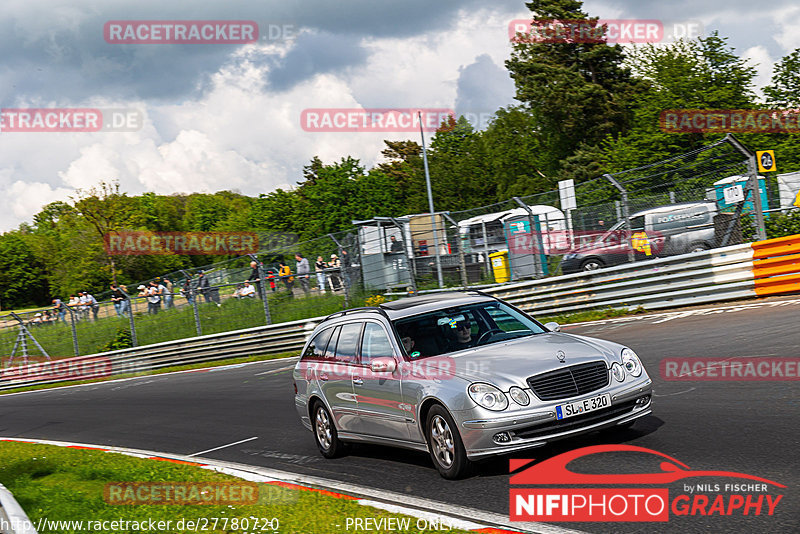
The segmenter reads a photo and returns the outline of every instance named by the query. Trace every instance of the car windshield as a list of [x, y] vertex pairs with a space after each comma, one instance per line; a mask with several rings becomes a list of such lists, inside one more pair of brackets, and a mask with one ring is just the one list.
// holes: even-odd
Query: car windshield
[[447, 308], [393, 321], [408, 357], [414, 359], [435, 356], [466, 349], [546, 332], [543, 326], [511, 307], [501, 302], [494, 301]]

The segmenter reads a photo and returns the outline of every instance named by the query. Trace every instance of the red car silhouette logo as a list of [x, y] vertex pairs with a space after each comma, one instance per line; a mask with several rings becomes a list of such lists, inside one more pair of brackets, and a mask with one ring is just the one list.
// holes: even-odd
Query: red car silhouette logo
[[[692, 477], [729, 477], [742, 478], [767, 483], [782, 488], [786, 486], [764, 478], [737, 472], [723, 471], [692, 470], [689, 466], [661, 452], [637, 446], [616, 444], [585, 447], [567, 452], [540, 462], [511, 477], [510, 484], [540, 485], [583, 484], [591, 485], [602, 484], [665, 484]], [[568, 469], [567, 465], [574, 460], [594, 454], [607, 452], [637, 452], [655, 455], [667, 460], [660, 463], [661, 472], [631, 474], [590, 474], [576, 473]], [[532, 460], [511, 460], [512, 471]]]

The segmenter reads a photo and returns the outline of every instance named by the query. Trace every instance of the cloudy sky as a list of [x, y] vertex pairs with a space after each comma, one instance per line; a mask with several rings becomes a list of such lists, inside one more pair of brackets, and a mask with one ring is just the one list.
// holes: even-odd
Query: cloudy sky
[[[9, 230], [30, 219], [43, 205], [56, 200], [68, 201], [76, 189], [89, 188], [104, 180], [116, 179], [131, 195], [153, 190], [160, 194], [235, 190], [252, 195], [292, 186], [301, 178], [301, 169], [315, 155], [328, 163], [350, 154], [369, 167], [380, 161], [383, 139], [419, 138], [417, 133], [305, 132], [299, 120], [304, 110], [326, 108], [446, 108], [479, 116], [513, 103], [514, 87], [502, 64], [509, 54], [508, 22], [530, 16], [522, 0], [406, 0], [402, 2], [383, 0], [235, 0], [201, 3], [184, 0], [93, 0], [4, 0], [0, 8], [0, 108], [86, 108], [129, 111], [141, 120], [126, 131], [76, 132], [12, 132], [3, 123], [0, 145], [0, 232]], [[775, 0], [764, 3], [741, 0], [676, 1], [590, 0], [583, 9], [604, 19], [657, 19], [670, 23], [701, 23], [705, 34], [717, 29], [741, 55], [759, 64], [759, 84], [768, 83], [773, 63], [800, 45], [800, 8], [791, 0]], [[103, 27], [107, 21], [251, 20], [257, 22], [261, 39], [251, 44], [114, 44], [104, 40]]]

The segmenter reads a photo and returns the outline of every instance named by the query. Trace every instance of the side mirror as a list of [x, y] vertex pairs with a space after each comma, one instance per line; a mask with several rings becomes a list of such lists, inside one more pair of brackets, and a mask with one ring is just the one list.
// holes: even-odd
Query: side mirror
[[392, 358], [386, 357], [381, 357], [375, 359], [371, 361], [370, 367], [372, 372], [380, 373], [385, 372], [389, 373], [393, 372], [397, 367], [396, 361]]
[[546, 329], [552, 332], [561, 332], [561, 328], [559, 324], [556, 322], [549, 322], [544, 325]]

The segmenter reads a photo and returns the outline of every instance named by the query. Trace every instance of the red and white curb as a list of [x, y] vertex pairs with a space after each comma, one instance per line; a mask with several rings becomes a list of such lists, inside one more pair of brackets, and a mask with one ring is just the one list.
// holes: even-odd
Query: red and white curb
[[506, 516], [436, 501], [356, 485], [337, 481], [243, 464], [207, 459], [199, 463], [195, 457], [144, 450], [38, 439], [0, 437], [0, 441], [52, 445], [75, 449], [92, 450], [123, 454], [134, 457], [194, 466], [237, 477], [248, 481], [267, 484], [297, 490], [314, 492], [334, 498], [353, 501], [361, 505], [380, 509], [391, 513], [402, 514], [444, 527], [491, 534], [586, 534], [582, 532], [540, 523], [510, 522]]

